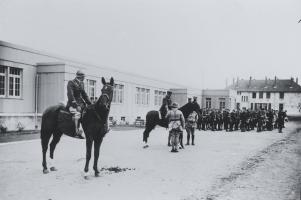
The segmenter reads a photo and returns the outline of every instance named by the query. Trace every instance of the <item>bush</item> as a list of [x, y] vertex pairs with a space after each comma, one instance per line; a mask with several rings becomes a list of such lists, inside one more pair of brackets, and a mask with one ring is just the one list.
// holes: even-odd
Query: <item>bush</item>
[[7, 128], [5, 124], [0, 122], [0, 133], [6, 133], [7, 132]]
[[19, 132], [24, 130], [25, 126], [20, 122], [18, 122], [17, 127], [17, 129]]

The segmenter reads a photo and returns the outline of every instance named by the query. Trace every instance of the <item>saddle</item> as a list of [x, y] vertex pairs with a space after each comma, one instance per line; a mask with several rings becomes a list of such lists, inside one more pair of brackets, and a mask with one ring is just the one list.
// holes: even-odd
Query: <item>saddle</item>
[[75, 135], [75, 126], [74, 122], [72, 118], [73, 117], [72, 113], [71, 113], [66, 109], [60, 109], [58, 115], [58, 122], [57, 120], [59, 130], [60, 130], [65, 134], [69, 136], [74, 137]]

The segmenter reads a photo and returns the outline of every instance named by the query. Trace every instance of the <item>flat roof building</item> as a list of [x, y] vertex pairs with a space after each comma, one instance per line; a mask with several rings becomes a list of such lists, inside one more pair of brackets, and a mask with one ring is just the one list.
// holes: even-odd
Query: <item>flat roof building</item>
[[[86, 64], [74, 61], [24, 47], [0, 41], [0, 126], [6, 126], [8, 130], [29, 129], [39, 128], [41, 115], [44, 110], [49, 106], [67, 102], [67, 83], [75, 77], [76, 71], [80, 69], [84, 71], [86, 75], [85, 83], [86, 91], [92, 101], [97, 99], [100, 95], [102, 86], [100, 77], [104, 77], [108, 80], [112, 76], [115, 81], [115, 87], [110, 114], [110, 118], [122, 123], [133, 123], [137, 117], [143, 119], [148, 111], [153, 110], [159, 110], [163, 98], [168, 90], [172, 89], [176, 94], [178, 90], [192, 91], [184, 86], [129, 73], [103, 67]], [[173, 100], [183, 104], [182, 96], [177, 94], [172, 96]], [[192, 90], [194, 95], [201, 95], [201, 90]]]

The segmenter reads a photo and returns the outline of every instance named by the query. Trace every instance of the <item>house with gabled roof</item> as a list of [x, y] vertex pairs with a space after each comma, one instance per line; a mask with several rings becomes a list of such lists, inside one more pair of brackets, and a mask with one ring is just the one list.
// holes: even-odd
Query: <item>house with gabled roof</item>
[[230, 96], [235, 97], [235, 105], [236, 109], [249, 109], [253, 110], [262, 109], [269, 109], [278, 110], [282, 109], [287, 111], [288, 115], [297, 115], [301, 114], [301, 87], [298, 83], [298, 78], [284, 79], [279, 79], [276, 77], [272, 79], [265, 78], [264, 80], [254, 80], [251, 76], [249, 80], [238, 79], [231, 85], [227, 88], [230, 92]]

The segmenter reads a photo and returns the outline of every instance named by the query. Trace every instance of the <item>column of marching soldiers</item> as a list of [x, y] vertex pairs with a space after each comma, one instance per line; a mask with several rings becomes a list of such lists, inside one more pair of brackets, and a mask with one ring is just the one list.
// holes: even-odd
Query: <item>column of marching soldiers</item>
[[287, 121], [287, 116], [285, 111], [281, 110], [271, 110], [273, 109], [267, 110], [264, 109], [254, 110], [245, 109], [241, 110], [234, 110], [230, 111], [229, 109], [222, 110], [208, 109], [201, 109], [199, 115], [197, 129], [207, 131], [205, 130], [217, 131], [224, 130], [228, 132], [234, 131], [241, 130], [241, 132], [250, 131], [255, 129], [259, 132], [264, 131], [271, 131], [274, 129], [278, 129], [280, 134], [282, 132], [282, 128], [284, 128], [284, 121]]

